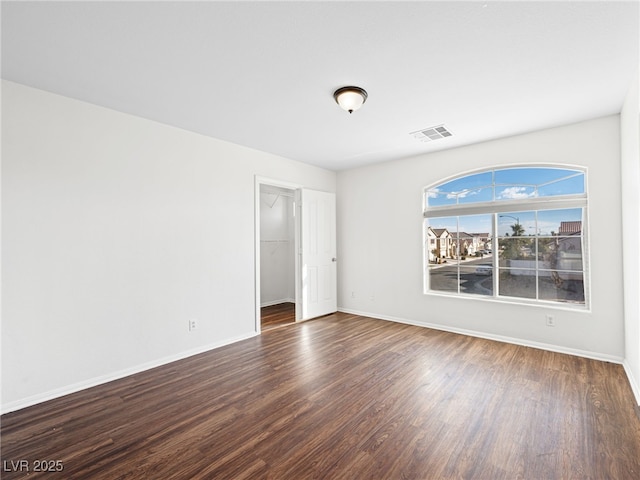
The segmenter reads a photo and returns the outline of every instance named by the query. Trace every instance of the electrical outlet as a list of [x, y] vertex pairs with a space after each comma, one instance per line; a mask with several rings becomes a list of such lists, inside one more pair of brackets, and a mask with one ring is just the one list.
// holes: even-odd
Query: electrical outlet
[[192, 319], [190, 320], [189, 321], [189, 331], [192, 331], [198, 328], [198, 323], [197, 319]]
[[352, 291], [351, 294], [351, 298], [355, 298], [356, 296], [355, 291]]
[[554, 316], [550, 314], [546, 314], [545, 317], [546, 321], [546, 325], [550, 327], [554, 327], [556, 325], [555, 322], [555, 318]]

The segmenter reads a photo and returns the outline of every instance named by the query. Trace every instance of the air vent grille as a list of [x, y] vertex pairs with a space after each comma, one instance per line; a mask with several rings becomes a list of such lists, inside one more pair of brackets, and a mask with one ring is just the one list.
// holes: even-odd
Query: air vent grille
[[442, 125], [431, 127], [414, 132], [410, 133], [413, 137], [421, 141], [425, 142], [429, 142], [440, 139], [452, 136], [452, 133], [449, 131]]

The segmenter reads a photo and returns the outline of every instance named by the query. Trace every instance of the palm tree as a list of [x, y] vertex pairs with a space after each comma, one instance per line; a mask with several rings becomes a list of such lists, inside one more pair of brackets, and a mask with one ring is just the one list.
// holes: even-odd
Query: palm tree
[[525, 232], [525, 230], [523, 226], [518, 222], [514, 223], [516, 224], [511, 225], [512, 232], [512, 236], [522, 236]]
[[[526, 239], [516, 238], [515, 239], [501, 242], [502, 256], [507, 259], [517, 259], [522, 255], [521, 248], [530, 242]], [[525, 231], [524, 227], [520, 224], [518, 219], [518, 221], [510, 226], [512, 231], [511, 237], [520, 237], [524, 235]], [[507, 232], [504, 237], [510, 237]]]

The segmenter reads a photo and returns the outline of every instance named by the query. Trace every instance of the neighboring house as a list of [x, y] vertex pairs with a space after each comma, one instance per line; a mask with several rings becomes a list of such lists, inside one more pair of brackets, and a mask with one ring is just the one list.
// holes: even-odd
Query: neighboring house
[[557, 247], [557, 268], [560, 270], [582, 270], [582, 221], [571, 221], [569, 222], [561, 222], [558, 234], [559, 235]]
[[[446, 228], [442, 229], [434, 229], [429, 227], [430, 232], [434, 235], [435, 239], [435, 246], [436, 254], [435, 254], [437, 258], [447, 257], [451, 257], [453, 255], [452, 250], [452, 237], [450, 233]], [[430, 259], [433, 255], [433, 249], [431, 249], [429, 253], [430, 253]]]
[[458, 237], [459, 247], [458, 254], [464, 256], [471, 255], [475, 255], [476, 251], [480, 250], [483, 247], [479, 247], [478, 238], [473, 235], [466, 232], [459, 232]]
[[426, 249], [429, 263], [435, 263], [437, 258], [437, 251], [437, 235], [431, 227], [427, 227], [427, 236]]
[[[543, 277], [554, 276], [558, 279], [583, 281], [582, 246], [581, 221], [561, 222], [559, 231], [556, 236], [555, 244], [548, 244], [548, 251], [539, 257], [543, 262], [538, 262], [539, 270], [536, 275]], [[531, 258], [524, 258], [534, 256], [531, 247], [521, 246], [522, 259], [510, 260], [509, 265], [512, 269], [510, 274], [520, 276], [535, 275], [536, 261]]]
[[475, 241], [477, 246], [477, 250], [482, 250], [491, 249], [492, 246], [491, 241], [491, 234], [487, 232], [481, 233], [471, 233], [471, 235], [475, 237]]
[[582, 230], [582, 221], [562, 221], [560, 224], [558, 235], [562, 236], [563, 235], [567, 235], [580, 234]]
[[558, 255], [561, 257], [563, 253], [566, 254], [570, 253], [575, 254], [579, 254], [581, 257], [582, 247], [582, 237], [580, 231], [569, 236], [559, 238], [558, 243]]
[[[446, 228], [439, 229], [429, 227], [427, 233], [427, 245], [429, 256], [429, 261], [433, 263], [439, 258], [445, 257], [454, 258], [461, 256], [474, 255], [478, 251], [485, 248], [489, 234], [481, 234], [485, 237], [479, 237], [478, 234], [471, 234], [464, 232], [460, 232], [457, 234], [449, 232]], [[490, 239], [487, 244], [490, 246]]]
[[581, 221], [573, 221], [569, 222], [561, 222], [559, 231], [557, 244], [558, 258], [567, 258], [570, 256], [577, 256], [581, 258], [582, 254], [582, 231]]

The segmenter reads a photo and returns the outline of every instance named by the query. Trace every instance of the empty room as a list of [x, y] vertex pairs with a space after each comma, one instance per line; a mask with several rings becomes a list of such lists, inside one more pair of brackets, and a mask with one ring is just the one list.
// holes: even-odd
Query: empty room
[[291, 1], [1, 2], [2, 243], [0, 476], [4, 479], [487, 479], [640, 479], [640, 2], [635, 1]]

